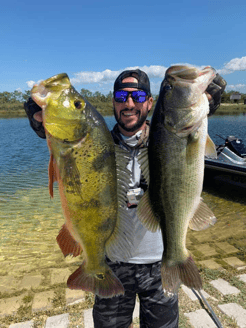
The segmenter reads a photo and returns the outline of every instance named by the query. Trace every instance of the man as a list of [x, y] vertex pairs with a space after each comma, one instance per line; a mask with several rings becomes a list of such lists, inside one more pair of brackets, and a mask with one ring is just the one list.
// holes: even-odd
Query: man
[[[130, 220], [134, 222], [134, 248], [131, 256], [126, 260], [119, 252], [106, 260], [125, 288], [125, 295], [111, 298], [103, 298], [96, 296], [93, 311], [93, 316], [95, 328], [125, 328], [132, 327], [132, 316], [137, 294], [140, 302], [140, 328], [178, 328], [178, 299], [177, 295], [169, 298], [164, 295], [162, 287], [160, 270], [163, 247], [161, 232], [152, 233], [143, 227], [136, 214], [138, 200], [147, 188], [146, 183], [142, 175], [138, 159], [139, 149], [148, 146], [149, 123], [146, 119], [152, 107], [153, 101], [151, 94], [148, 76], [142, 70], [129, 70], [121, 73], [114, 83], [114, 96], [113, 100], [114, 112], [117, 123], [112, 132], [115, 143], [129, 152], [131, 158], [128, 164], [128, 168], [131, 173], [126, 211]], [[40, 108], [30, 100], [24, 105], [32, 127], [40, 137], [45, 138], [45, 134], [42, 125], [42, 119]], [[211, 84], [207, 90], [211, 105], [210, 112], [213, 113], [219, 104], [225, 81], [217, 75], [215, 83]], [[217, 83], [223, 87], [218, 87]]]

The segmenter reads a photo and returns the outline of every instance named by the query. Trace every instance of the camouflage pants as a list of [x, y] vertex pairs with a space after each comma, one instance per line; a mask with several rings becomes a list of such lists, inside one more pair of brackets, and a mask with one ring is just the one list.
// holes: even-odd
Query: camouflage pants
[[179, 316], [178, 309], [178, 300], [177, 296], [170, 298], [165, 297], [162, 288], [160, 273], [160, 262], [148, 264], [115, 263], [108, 261], [109, 265], [122, 283], [125, 289], [125, 295], [109, 298], [101, 298], [96, 296], [93, 310], [94, 328], [128, 328], [132, 321], [132, 316], [135, 304], [137, 293], [140, 301], [140, 328], [178, 328], [178, 320]]

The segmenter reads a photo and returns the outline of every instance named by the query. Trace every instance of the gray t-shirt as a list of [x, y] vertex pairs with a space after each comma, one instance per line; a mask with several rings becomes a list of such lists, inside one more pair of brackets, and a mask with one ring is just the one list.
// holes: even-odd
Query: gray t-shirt
[[[133, 208], [126, 208], [128, 219], [134, 222], [134, 234], [133, 247], [131, 251], [132, 256], [126, 259], [122, 258], [121, 254], [115, 254], [110, 256], [110, 261], [116, 261], [140, 264], [154, 263], [162, 259], [163, 248], [162, 235], [160, 230], [154, 233], [151, 232], [144, 227], [140, 221], [137, 215], [137, 208], [135, 207]], [[141, 172], [140, 165], [137, 159], [137, 157], [139, 150], [134, 148], [132, 148], [131, 152], [130, 150], [131, 159], [128, 164], [127, 168], [131, 173], [131, 181], [129, 185], [129, 189], [134, 189], [140, 187]], [[136, 145], [138, 141], [141, 134], [141, 130], [133, 136], [128, 138], [122, 135], [123, 140], [128, 146], [132, 147]], [[124, 148], [124, 146], [120, 144], [121, 147]]]

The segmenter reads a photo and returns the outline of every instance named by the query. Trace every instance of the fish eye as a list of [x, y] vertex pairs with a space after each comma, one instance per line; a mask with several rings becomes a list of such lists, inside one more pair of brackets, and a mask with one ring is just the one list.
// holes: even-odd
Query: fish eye
[[172, 89], [172, 86], [169, 84], [165, 84], [164, 86], [164, 90], [167, 91]]
[[82, 108], [81, 101], [75, 101], [74, 104], [77, 109], [81, 109]]

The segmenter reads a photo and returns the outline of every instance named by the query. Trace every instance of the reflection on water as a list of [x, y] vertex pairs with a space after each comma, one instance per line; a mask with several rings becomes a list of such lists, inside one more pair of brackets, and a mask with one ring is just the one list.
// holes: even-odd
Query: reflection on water
[[[14, 274], [22, 271], [26, 272], [56, 265], [64, 261], [63, 257], [56, 243], [56, 237], [64, 221], [61, 209], [57, 186], [54, 191], [54, 199], [50, 199], [48, 188], [47, 170], [49, 155], [45, 141], [38, 138], [30, 128], [27, 119], [0, 120], [1, 141], [0, 152], [5, 155], [0, 157], [0, 232], [1, 236], [0, 243], [0, 276], [10, 271]], [[237, 247], [244, 256], [246, 252], [245, 242], [246, 220], [245, 192], [241, 190], [234, 190], [214, 185], [204, 188], [203, 197], [208, 206], [212, 209], [218, 220], [215, 226], [206, 232], [189, 232], [189, 236], [194, 244], [204, 242], [215, 243], [219, 241], [226, 241]], [[217, 117], [209, 119], [210, 136], [218, 143], [222, 142], [215, 134], [228, 135], [236, 135], [246, 141], [246, 118], [228, 118], [222, 117], [219, 125]], [[114, 123], [114, 118], [107, 119], [111, 128]]]
[[62, 214], [57, 187], [55, 188], [54, 199], [50, 200], [46, 186], [23, 191], [24, 190], [17, 191], [10, 201], [1, 206], [0, 216], [1, 218], [1, 225], [0, 229], [1, 237], [0, 273], [4, 274], [15, 271], [29, 271], [33, 269], [39, 269], [54, 265], [58, 261], [62, 258], [56, 242], [56, 237], [64, 221]]

